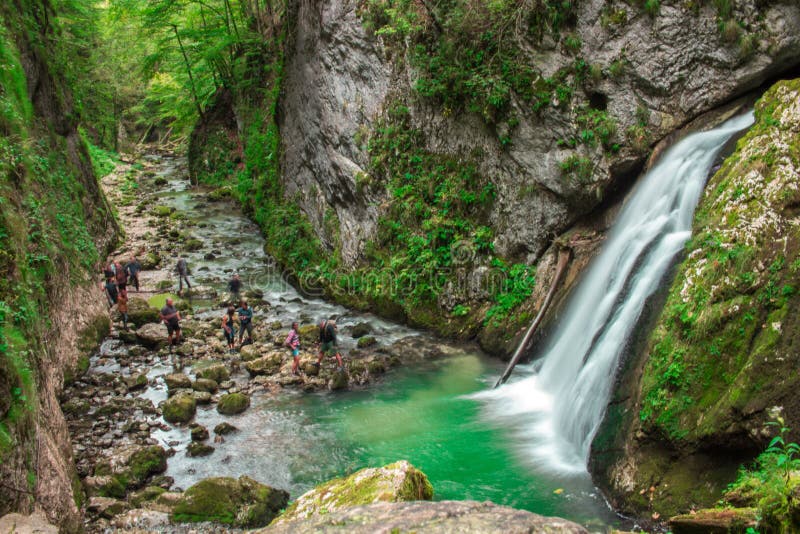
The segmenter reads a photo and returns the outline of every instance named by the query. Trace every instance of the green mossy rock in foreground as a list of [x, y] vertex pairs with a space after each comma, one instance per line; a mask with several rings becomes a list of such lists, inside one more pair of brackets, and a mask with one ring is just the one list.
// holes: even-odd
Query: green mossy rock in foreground
[[146, 300], [138, 297], [131, 297], [129, 301], [128, 322], [136, 328], [138, 328], [148, 323], [156, 323], [160, 321], [159, 310], [150, 306]]
[[184, 423], [188, 422], [194, 417], [196, 410], [196, 401], [193, 395], [189, 393], [178, 393], [165, 401], [162, 406], [162, 413], [165, 420], [171, 423]]
[[175, 506], [170, 517], [174, 522], [197, 522], [212, 521], [242, 528], [252, 528], [265, 526], [286, 506], [289, 496], [287, 492], [261, 484], [246, 476], [237, 479], [222, 477], [205, 479], [192, 486], [184, 492], [183, 496]]
[[220, 397], [217, 407], [217, 411], [221, 414], [226, 415], [234, 415], [244, 412], [250, 405], [250, 396], [240, 393], [230, 393]]
[[415, 468], [406, 461], [399, 461], [380, 468], [369, 468], [363, 469], [347, 477], [336, 479], [322, 484], [301, 496], [280, 516], [276, 523], [281, 523], [293, 520], [331, 512], [348, 507], [379, 502], [391, 502], [429, 500], [433, 499], [433, 489], [425, 474]]
[[757, 524], [757, 510], [753, 508], [730, 508], [726, 509], [720, 509], [700, 510], [694, 513], [677, 516], [670, 519], [669, 523], [672, 534], [688, 534], [727, 533], [746, 532], [748, 528], [755, 528]]
[[[786, 441], [800, 441], [800, 352], [796, 349], [800, 340], [800, 225], [796, 224], [800, 194], [800, 79], [779, 82], [766, 92], [755, 106], [756, 123], [737, 143], [735, 151], [710, 180], [695, 216], [693, 233], [663, 309], [646, 346], [643, 358], [620, 371], [622, 386], [612, 399], [606, 418], [593, 444], [592, 471], [616, 508], [633, 514], [659, 512], [662, 518], [713, 505], [736, 476], [738, 468], [764, 449], [775, 432], [764, 425], [782, 411], [786, 426], [793, 429]], [[638, 385], [632, 380], [641, 373]]]
[[197, 378], [214, 380], [218, 384], [230, 379], [230, 372], [223, 362], [212, 360], [202, 360], [193, 366], [193, 369]]

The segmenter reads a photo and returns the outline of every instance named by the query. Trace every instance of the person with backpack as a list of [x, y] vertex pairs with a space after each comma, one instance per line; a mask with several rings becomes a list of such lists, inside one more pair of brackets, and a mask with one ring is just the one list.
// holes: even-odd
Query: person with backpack
[[185, 282], [189, 291], [191, 291], [191, 285], [187, 277], [191, 274], [186, 261], [181, 255], [177, 262], [176, 267], [176, 271], [179, 277], [179, 288], [178, 293], [179, 297], [182, 293], [183, 282]]
[[170, 350], [172, 350], [172, 346], [179, 343], [181, 336], [180, 322], [181, 317], [179, 312], [175, 306], [173, 299], [167, 298], [164, 306], [160, 312], [160, 317], [167, 327]]
[[128, 274], [126, 269], [118, 262], [114, 262], [115, 272], [115, 278], [118, 290], [120, 291], [124, 290], [127, 286], [128, 278]]
[[297, 322], [292, 322], [291, 329], [285, 341], [284, 345], [290, 348], [293, 359], [292, 370], [292, 375], [299, 375], [299, 361], [300, 345], [299, 326]]
[[101, 283], [101, 288], [105, 293], [109, 304], [109, 308], [113, 307], [117, 303], [118, 297], [118, 292], [117, 287], [114, 281], [114, 276], [107, 278], [105, 284]]
[[124, 331], [128, 331], [128, 302], [127, 289], [121, 288], [119, 291], [117, 302], [117, 310], [120, 314], [122, 318]]
[[242, 341], [245, 331], [247, 331], [247, 336], [246, 344], [253, 344], [253, 339], [252, 335], [253, 329], [252, 321], [253, 317], [253, 310], [248, 305], [247, 301], [242, 300], [239, 307], [236, 311], [238, 315], [240, 325], [239, 340], [239, 345], [240, 347], [244, 345]]
[[339, 369], [343, 369], [343, 361], [340, 353], [337, 347], [337, 329], [335, 320], [329, 319], [330, 320], [320, 322], [319, 326], [320, 330], [320, 349], [317, 361], [315, 365], [319, 367], [325, 355], [335, 355], [338, 363]]
[[103, 272], [103, 276], [105, 280], [116, 279], [116, 273], [113, 261], [108, 261], [104, 267]]
[[128, 275], [130, 281], [135, 288], [138, 293], [140, 289], [139, 280], [139, 273], [142, 269], [141, 263], [139, 262], [137, 256], [133, 255], [128, 263], [125, 268]]
[[229, 306], [222, 318], [222, 323], [223, 333], [227, 342], [229, 351], [232, 354], [235, 350], [235, 338], [236, 330], [234, 324], [234, 317], [235, 309], [233, 306]]

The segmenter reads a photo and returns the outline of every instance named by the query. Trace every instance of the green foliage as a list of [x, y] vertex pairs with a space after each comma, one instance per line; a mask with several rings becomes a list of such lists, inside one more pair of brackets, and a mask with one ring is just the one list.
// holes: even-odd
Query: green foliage
[[503, 282], [500, 290], [495, 296], [495, 303], [486, 313], [484, 323], [500, 326], [502, 321], [510, 316], [510, 314], [529, 298], [535, 286], [535, 269], [525, 264], [518, 264], [508, 265], [500, 259], [493, 260], [493, 266], [506, 276], [502, 277]]
[[[489, 123], [501, 122], [507, 115], [514, 95], [537, 108], [549, 102], [552, 86], [536, 89], [536, 85], [547, 85], [523, 54], [521, 47], [524, 41], [538, 42], [547, 34], [557, 36], [562, 28], [573, 23], [575, 15], [575, 2], [568, 0], [539, 0], [525, 5], [505, 0], [482, 3], [469, 3], [464, 0], [448, 0], [434, 5], [403, 0], [368, 0], [362, 12], [363, 23], [400, 50], [410, 43], [410, 60], [420, 74], [415, 87], [420, 94], [440, 102], [446, 110], [454, 111], [464, 109], [480, 114]], [[565, 47], [574, 51], [580, 49], [580, 41], [573, 36], [564, 40]]]
[[591, 180], [594, 168], [594, 163], [587, 157], [575, 154], [571, 154], [566, 160], [558, 163], [564, 177], [580, 183], [586, 183]]

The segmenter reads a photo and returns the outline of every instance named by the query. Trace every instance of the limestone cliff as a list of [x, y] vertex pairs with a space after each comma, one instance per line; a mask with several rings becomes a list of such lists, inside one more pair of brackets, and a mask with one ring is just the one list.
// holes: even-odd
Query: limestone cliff
[[712, 504], [735, 478], [738, 467], [764, 449], [772, 434], [765, 424], [781, 415], [794, 432], [790, 439], [797, 442], [800, 425], [797, 337], [798, 333], [798, 303], [797, 272], [800, 268], [800, 236], [797, 214], [800, 191], [800, 80], [780, 82], [766, 92], [756, 105], [756, 122], [710, 181], [696, 215], [692, 237], [655, 328], [641, 357], [629, 363], [593, 449], [592, 471], [617, 508], [633, 513], [653, 512], [665, 516]]
[[51, 5], [45, 0], [33, 1], [17, 0], [0, 4], [0, 238], [0, 482], [0, 516], [11, 511], [31, 512], [34, 507], [45, 510], [49, 518], [68, 532], [82, 528], [79, 507], [82, 493], [75, 472], [70, 441], [58, 398], [64, 382], [80, 365], [88, 365], [88, 358], [79, 363], [79, 354], [97, 340], [107, 322], [102, 298], [91, 277], [101, 254], [116, 236], [117, 227], [95, 177], [87, 149], [78, 132], [74, 104], [53, 46], [60, 36]]
[[[487, 351], [507, 354], [519, 329], [535, 311], [552, 274], [552, 257], [544, 255], [556, 238], [594, 244], [603, 224], [595, 224], [618, 190], [628, 187], [644, 163], [651, 146], [677, 128], [797, 64], [800, 50], [800, 7], [794, 2], [748, 0], [722, 6], [712, 2], [662, 1], [655, 10], [630, 2], [592, 0], [554, 8], [549, 1], [521, 7], [514, 24], [528, 24], [528, 34], [518, 29], [510, 36], [481, 33], [481, 20], [452, 23], [460, 14], [457, 3], [372, 2], [299, 0], [290, 5], [280, 94], [275, 115], [281, 149], [263, 148], [277, 163], [283, 200], [296, 205], [311, 224], [305, 230], [321, 243], [310, 263], [331, 259], [315, 280], [331, 297], [396, 316], [458, 338], [478, 336]], [[496, 39], [481, 52], [487, 62], [513, 48], [510, 63], [523, 70], [510, 77], [502, 69], [477, 80], [491, 87], [475, 89], [475, 79], [465, 82], [472, 92], [499, 90], [501, 96], [468, 94], [459, 102], [455, 84], [461, 71], [439, 54], [457, 31], [475, 32], [475, 39]], [[359, 282], [378, 269], [403, 287], [411, 277], [416, 285], [405, 293], [342, 279], [355, 274]], [[248, 114], [233, 104], [226, 132], [247, 144]], [[530, 22], [541, 9], [561, 18], [559, 25]], [[595, 245], [580, 245], [578, 260], [590, 255]], [[412, 266], [400, 272], [391, 267], [399, 262]], [[435, 73], [453, 66], [449, 78]], [[418, 287], [421, 279], [432, 280], [429, 287]], [[491, 10], [474, 17], [494, 18]], [[539, 263], [538, 273], [524, 268]], [[439, 64], [423, 63], [432, 56]]]

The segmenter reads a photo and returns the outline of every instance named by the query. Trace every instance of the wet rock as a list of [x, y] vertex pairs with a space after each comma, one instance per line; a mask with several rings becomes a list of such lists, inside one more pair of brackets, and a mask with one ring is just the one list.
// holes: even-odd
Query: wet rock
[[45, 515], [39, 511], [27, 516], [16, 513], [11, 513], [0, 517], [0, 533], [5, 534], [58, 534], [60, 529], [49, 523]]
[[220, 389], [224, 390], [228, 390], [234, 387], [234, 382], [229, 380], [225, 380], [219, 384]]
[[302, 346], [310, 346], [319, 340], [319, 327], [313, 324], [299, 326], [298, 331], [301, 341]]
[[125, 378], [125, 382], [128, 390], [132, 391], [145, 388], [148, 384], [148, 379], [146, 373], [138, 373]]
[[247, 362], [260, 358], [267, 349], [263, 345], [259, 344], [250, 344], [252, 345], [247, 345], [241, 348], [239, 353], [242, 361]]
[[201, 391], [205, 392], [214, 393], [218, 390], [218, 384], [215, 380], [203, 378], [199, 378], [191, 384], [192, 389], [196, 391]]
[[250, 361], [244, 365], [250, 376], [267, 375], [271, 375], [279, 371], [283, 360], [283, 354], [277, 350], [271, 353], [254, 360]]
[[141, 265], [143, 270], [154, 270], [159, 266], [161, 262], [161, 258], [159, 254], [154, 251], [150, 251], [145, 254], [140, 260]]
[[145, 483], [151, 476], [162, 473], [167, 469], [167, 452], [160, 446], [154, 445], [152, 446], [136, 448], [127, 461], [127, 469], [124, 474], [126, 475], [131, 486], [139, 486]]
[[542, 516], [529, 512], [487, 502], [465, 501], [444, 501], [430, 502], [421, 501], [417, 502], [385, 502], [349, 507], [324, 514], [290, 520], [279, 519], [267, 528], [256, 532], [259, 534], [310, 534], [320, 532], [346, 532], [350, 534], [371, 534], [375, 532], [421, 532], [441, 534], [456, 532], [467, 534], [549, 533], [574, 534], [589, 534], [584, 527], [564, 519]]
[[131, 505], [138, 508], [143, 504], [147, 502], [153, 501], [159, 496], [167, 490], [158, 486], [148, 486], [134, 493], [128, 498]]
[[84, 486], [89, 496], [97, 496], [117, 498], [124, 498], [127, 491], [126, 485], [118, 477], [110, 475], [92, 476], [84, 478]]
[[189, 376], [182, 373], [176, 373], [164, 376], [164, 380], [167, 386], [169, 395], [174, 395], [178, 389], [192, 389], [192, 382]]
[[204, 391], [193, 391], [193, 395], [198, 405], [207, 405], [211, 403], [212, 399], [212, 394], [208, 392]]
[[263, 485], [243, 475], [238, 480], [226, 477], [210, 478], [197, 483], [185, 491], [182, 497], [176, 504], [170, 516], [174, 522], [195, 522], [212, 521], [240, 528], [254, 528], [266, 526], [288, 502], [289, 494], [285, 491]]
[[87, 507], [88, 512], [105, 518], [110, 519], [128, 510], [129, 506], [127, 503], [114, 499], [106, 497], [91, 497]]
[[215, 449], [212, 446], [194, 441], [187, 446], [186, 455], [190, 457], [200, 457], [207, 456], [213, 453]]
[[315, 365], [315, 361], [308, 361], [303, 363], [301, 367], [304, 373], [308, 376], [315, 376], [319, 375], [320, 371], [320, 366]]
[[156, 323], [160, 322], [159, 310], [156, 309], [150, 306], [146, 300], [138, 297], [133, 297], [129, 299], [128, 323], [133, 325], [137, 329], [149, 323]]
[[368, 323], [362, 322], [353, 326], [351, 334], [354, 339], [361, 338], [371, 333], [372, 333], [372, 327]]
[[372, 336], [366, 336], [358, 339], [357, 346], [359, 348], [365, 348], [373, 346], [377, 344], [377, 339]]
[[65, 402], [62, 406], [62, 411], [67, 415], [71, 415], [75, 416], [79, 415], [83, 415], [89, 412], [90, 406], [88, 402], [82, 399], [73, 398]]
[[194, 238], [189, 238], [184, 244], [184, 249], [191, 252], [199, 250], [203, 248], [203, 243], [200, 239]]
[[139, 342], [148, 347], [155, 348], [166, 345], [168, 338], [166, 327], [164, 325], [153, 323], [148, 323], [137, 329], [136, 336]]
[[218, 361], [212, 360], [207, 360], [196, 363], [193, 369], [198, 378], [210, 379], [220, 383], [227, 381], [230, 377], [230, 372], [224, 364]]
[[133, 509], [114, 518], [111, 525], [115, 529], [138, 532], [166, 531], [169, 526], [169, 518], [168, 513], [155, 510]]
[[197, 442], [203, 441], [209, 438], [209, 433], [207, 428], [201, 425], [197, 424], [190, 425], [191, 433], [191, 440]]
[[214, 433], [218, 435], [224, 435], [229, 434], [238, 430], [236, 427], [226, 422], [224, 422], [215, 426]]
[[348, 387], [349, 379], [349, 375], [343, 368], [334, 372], [328, 384], [329, 389], [333, 391], [345, 389]]
[[388, 502], [427, 500], [433, 499], [433, 489], [425, 474], [415, 468], [406, 461], [399, 461], [383, 467], [363, 469], [349, 476], [332, 480], [322, 484], [302, 495], [281, 515], [275, 524], [283, 524], [292, 520], [306, 518], [320, 514], [327, 514], [348, 507], [383, 501]]
[[241, 413], [247, 409], [250, 405], [250, 396], [240, 393], [230, 393], [220, 397], [217, 406], [217, 410], [220, 414], [227, 415], [233, 415]]
[[171, 397], [162, 403], [161, 407], [163, 416], [166, 421], [172, 423], [184, 423], [188, 422], [194, 417], [196, 410], [196, 401], [193, 395], [185, 393], [180, 393]]
[[755, 529], [758, 524], [759, 514], [758, 510], [754, 508], [730, 508], [728, 509], [714, 509], [700, 510], [694, 513], [672, 517], [669, 521], [670, 528], [673, 534], [698, 534], [740, 532], [749, 531], [750, 528]]

